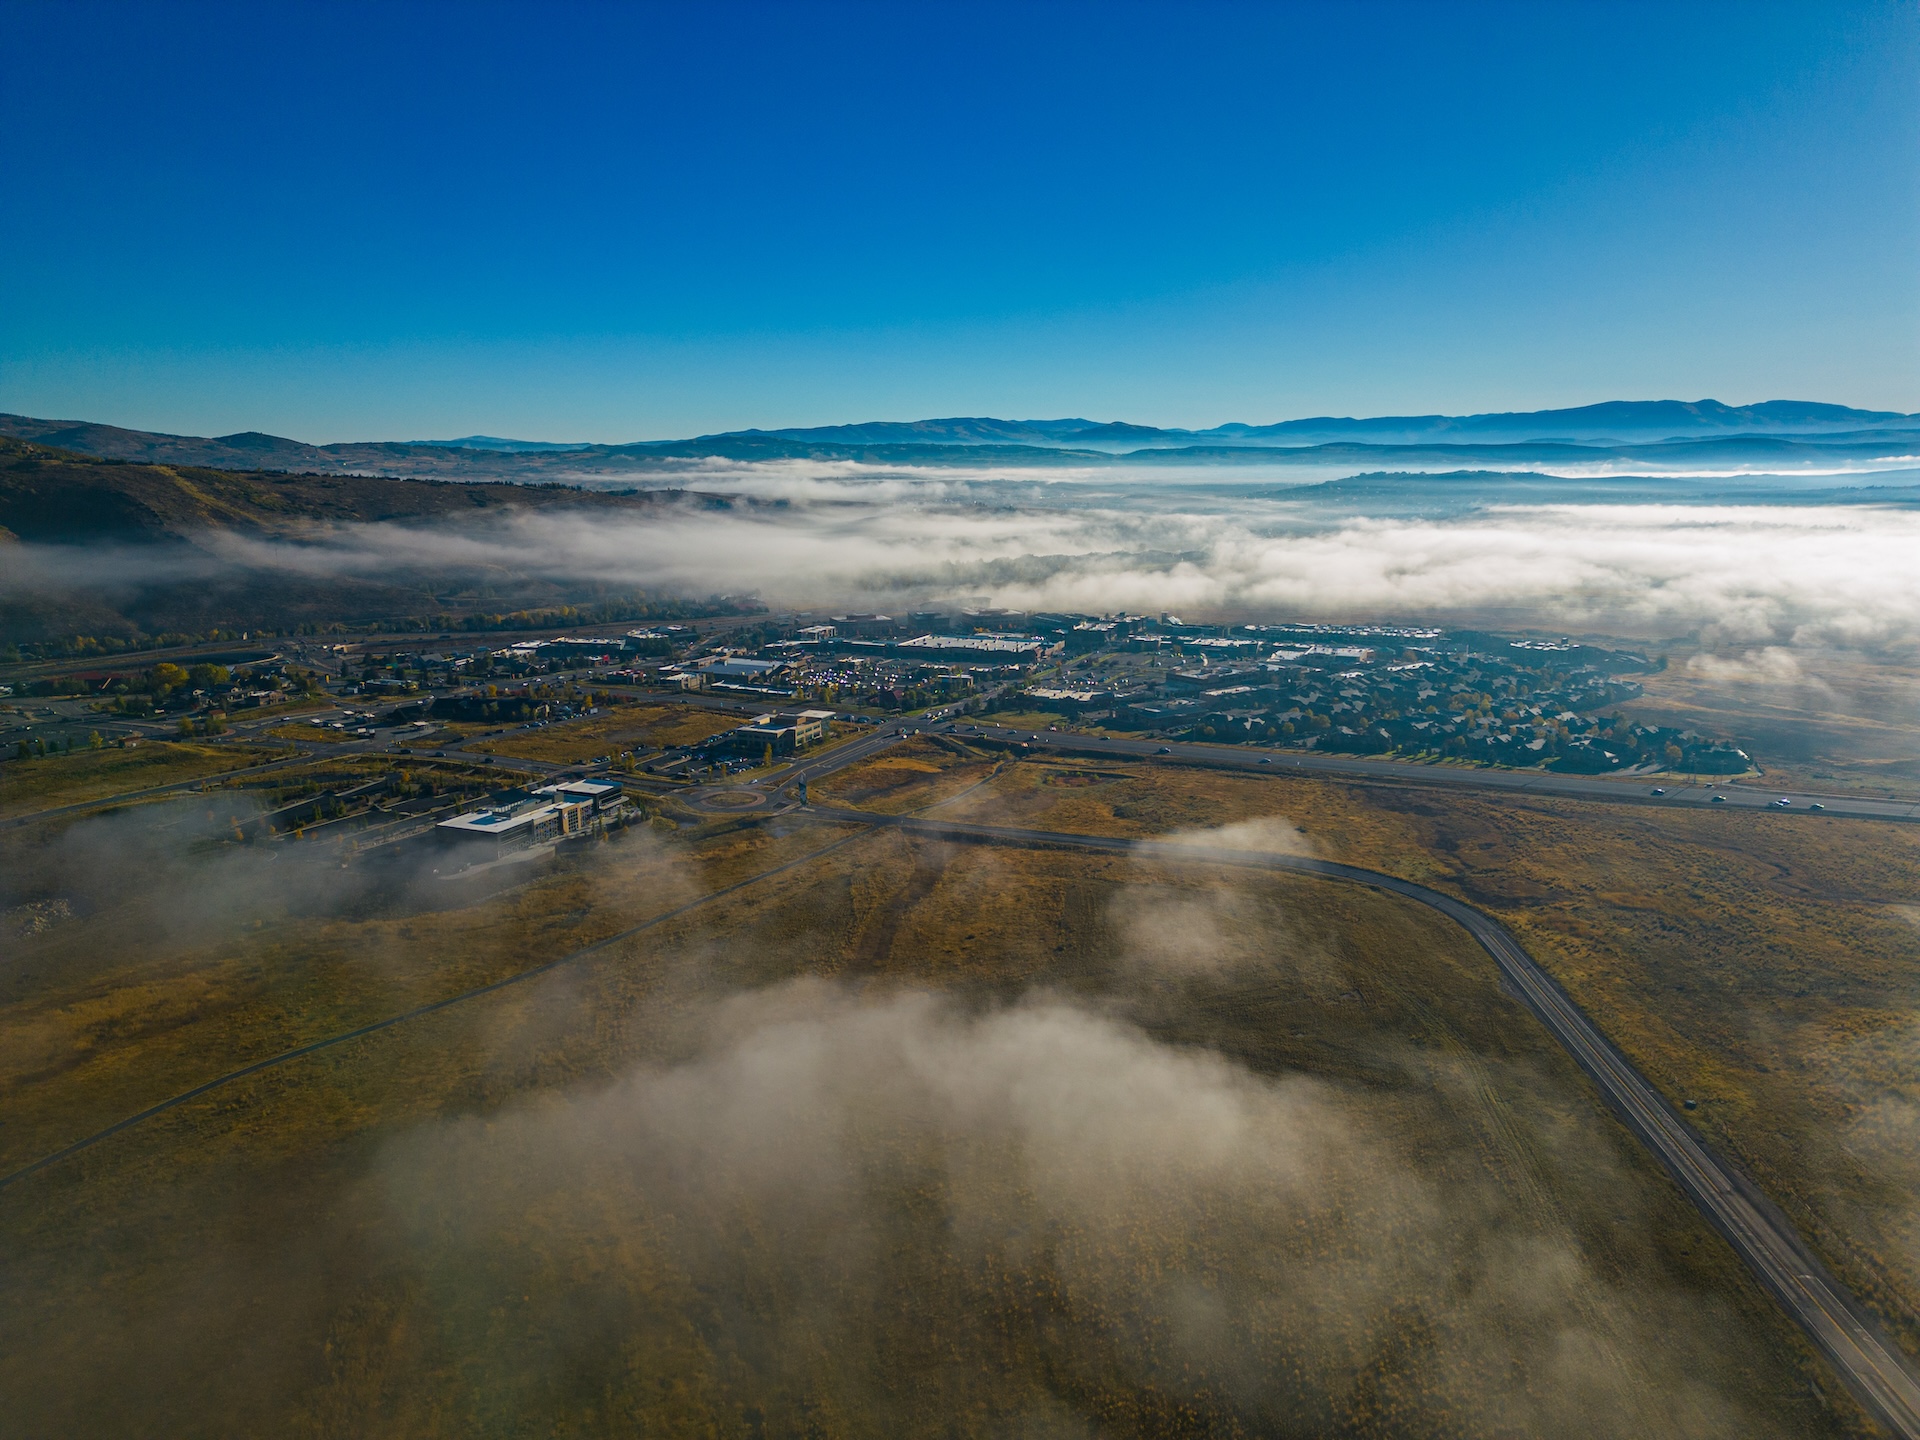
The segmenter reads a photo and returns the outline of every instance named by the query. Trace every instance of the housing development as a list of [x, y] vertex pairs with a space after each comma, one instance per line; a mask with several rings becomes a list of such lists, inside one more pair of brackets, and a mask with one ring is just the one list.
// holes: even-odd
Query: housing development
[[1398, 755], [1590, 774], [1671, 771], [1710, 775], [1743, 774], [1752, 760], [1737, 744], [1687, 729], [1632, 723], [1608, 711], [1641, 693], [1635, 677], [1658, 667], [1642, 655], [1591, 644], [1475, 632], [1369, 626], [1187, 624], [1172, 616], [1040, 614], [960, 611], [830, 617], [792, 615], [731, 629], [720, 626], [531, 641], [480, 658], [381, 656], [388, 668], [456, 674], [479, 666], [506, 683], [434, 701], [434, 713], [532, 719], [540, 709], [536, 674], [584, 669], [600, 683], [671, 687], [745, 702], [797, 706], [711, 743], [715, 753], [784, 755], [817, 740], [836, 711], [892, 713], [958, 705], [973, 712], [1046, 712], [1079, 729], [1364, 755]]

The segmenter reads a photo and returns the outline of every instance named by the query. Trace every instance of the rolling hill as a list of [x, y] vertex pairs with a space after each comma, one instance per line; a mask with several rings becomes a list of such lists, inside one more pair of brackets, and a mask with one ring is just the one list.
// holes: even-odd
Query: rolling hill
[[1718, 464], [1849, 465], [1911, 452], [1920, 441], [1920, 416], [1800, 401], [1773, 401], [1747, 406], [1661, 400], [1605, 403], [1572, 409], [1460, 416], [1326, 417], [1186, 430], [1080, 419], [1017, 421], [972, 417], [724, 432], [685, 439], [598, 444], [519, 440], [480, 435], [450, 441], [309, 443], [252, 431], [207, 438], [142, 431], [95, 423], [0, 414], [0, 435], [109, 459], [232, 470], [314, 472], [479, 481], [656, 479], [699, 460], [807, 460], [901, 466], [1314, 465], [1474, 467], [1621, 461], [1671, 468]]
[[[588, 491], [560, 485], [468, 483], [347, 475], [283, 474], [109, 460], [0, 437], [0, 642], [44, 654], [113, 654], [164, 637], [181, 640], [250, 631], [379, 624], [387, 628], [458, 625], [477, 614], [548, 625], [700, 613], [671, 596], [645, 595], [579, 579], [531, 558], [524, 567], [493, 561], [330, 565], [324, 543], [339, 525], [370, 522], [431, 524], [444, 533], [495, 536], [517, 516], [538, 513], [662, 514], [681, 506], [726, 507], [756, 502], [683, 491]], [[237, 540], [302, 545], [310, 566], [255, 564]]]

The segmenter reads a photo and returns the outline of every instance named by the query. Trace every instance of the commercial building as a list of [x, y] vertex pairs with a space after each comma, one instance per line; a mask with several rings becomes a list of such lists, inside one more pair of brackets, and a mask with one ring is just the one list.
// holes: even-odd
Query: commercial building
[[1115, 698], [1111, 688], [1074, 688], [1054, 686], [1033, 686], [1022, 693], [1039, 708], [1073, 716], [1110, 705]]
[[620, 641], [620, 648], [628, 654], [660, 657], [670, 655], [679, 637], [663, 629], [647, 628], [628, 631]]
[[794, 712], [782, 712], [762, 717], [721, 737], [721, 747], [733, 753], [749, 756], [766, 754], [769, 748], [775, 756], [788, 755], [827, 738], [835, 711], [827, 710], [807, 710]]
[[1064, 636], [1067, 654], [1081, 654], [1101, 649], [1125, 638], [1125, 633], [1118, 623], [1106, 621], [1084, 621], [1072, 627]]
[[701, 661], [693, 669], [662, 673], [661, 680], [678, 684], [684, 689], [697, 690], [713, 689], [785, 697], [792, 695], [792, 690], [775, 688], [773, 683], [793, 662], [785, 659], [755, 659], [731, 656], [720, 656]]
[[559, 796], [524, 795], [511, 798], [496, 798], [489, 807], [439, 822], [434, 831], [437, 842], [469, 863], [479, 863], [588, 832], [594, 809], [593, 801]]
[[624, 785], [618, 780], [574, 780], [536, 788], [533, 795], [547, 797], [553, 803], [583, 803], [589, 805], [592, 816], [599, 817], [619, 808], [625, 803]]
[[831, 617], [837, 636], [844, 637], [872, 638], [889, 636], [897, 632], [897, 622], [890, 616], [873, 613], [862, 613]]
[[731, 656], [723, 656], [701, 661], [695, 669], [712, 683], [726, 681], [754, 683], [773, 679], [788, 667], [789, 661], [776, 659], [765, 660]]
[[894, 647], [897, 653], [937, 662], [972, 661], [1005, 664], [1033, 663], [1049, 648], [1041, 639], [1030, 636], [990, 635], [941, 636], [928, 634], [900, 642]]

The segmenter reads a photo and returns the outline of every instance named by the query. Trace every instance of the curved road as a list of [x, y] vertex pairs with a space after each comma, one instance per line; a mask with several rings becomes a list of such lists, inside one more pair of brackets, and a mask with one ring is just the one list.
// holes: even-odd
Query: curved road
[[822, 809], [823, 819], [854, 819], [951, 840], [1099, 850], [1198, 863], [1223, 863], [1324, 876], [1362, 884], [1427, 905], [1463, 926], [1489, 954], [1513, 989], [1600, 1089], [1606, 1099], [1814, 1343], [1863, 1405], [1902, 1440], [1920, 1440], [1920, 1374], [1867, 1311], [1807, 1248], [1788, 1219], [1749, 1183], [1713, 1154], [1504, 927], [1487, 915], [1443, 893], [1380, 872], [1308, 857], [1170, 845], [1161, 842], [970, 824]]
[[[1902, 1440], [1920, 1440], [1920, 1380], [1910, 1362], [1846, 1288], [1813, 1256], [1785, 1216], [1709, 1149], [1499, 922], [1448, 895], [1390, 875], [1311, 857], [1169, 845], [1161, 842], [808, 807], [819, 818], [978, 843], [1068, 847], [1203, 863], [1221, 863], [1310, 874], [1362, 884], [1426, 905], [1462, 925], [1489, 954], [1511, 987], [1601, 1090], [1606, 1099], [1805, 1332], [1864, 1406]], [[533, 977], [610, 945], [628, 931], [514, 977], [298, 1048], [214, 1078], [0, 1178], [1, 1189], [166, 1110], [258, 1071]], [[944, 717], [932, 715], [915, 722], [884, 725], [825, 754], [763, 778], [753, 791], [772, 800], [789, 786], [853, 764]], [[1155, 754], [1158, 745], [1049, 733], [994, 730], [981, 737], [1086, 753]], [[1605, 786], [1605, 798], [1623, 798], [1617, 781], [1507, 774], [1501, 780], [1533, 782], [1502, 787], [1560, 792], [1555, 782], [1582, 781], [1579, 794], [1599, 799], [1588, 786]], [[1174, 758], [1252, 768], [1262, 756], [1202, 746], [1170, 748]], [[1367, 773], [1416, 772], [1405, 778], [1453, 778], [1441, 766], [1367, 766]], [[1486, 785], [1490, 772], [1458, 772], [1461, 781]], [[734, 889], [735, 885], [672, 912], [677, 914]], [[805, 855], [770, 874], [814, 858]]]

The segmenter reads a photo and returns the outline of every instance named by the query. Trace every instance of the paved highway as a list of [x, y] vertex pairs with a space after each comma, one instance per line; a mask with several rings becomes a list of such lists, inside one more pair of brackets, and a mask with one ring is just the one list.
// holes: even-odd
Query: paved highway
[[[1476, 768], [1287, 750], [1094, 736], [1062, 731], [1037, 731], [962, 723], [952, 728], [956, 736], [992, 743], [1025, 744], [1038, 751], [1095, 756], [1144, 757], [1237, 770], [1282, 770], [1416, 781], [1425, 784], [1515, 791], [1623, 803], [1640, 803], [1692, 808], [1778, 809], [1882, 820], [1920, 821], [1920, 802], [1783, 790], [1756, 789], [1747, 784], [1716, 786], [1656, 774], [1632, 779]], [[1790, 803], [1783, 808], [1774, 803], [1783, 797]]]
[[[1658, 1159], [1822, 1352], [1852, 1392], [1902, 1440], [1920, 1440], [1920, 1383], [1912, 1366], [1841, 1283], [1813, 1256], [1784, 1215], [1710, 1151], [1501, 925], [1452, 897], [1399, 878], [1329, 861], [1268, 853], [1174, 847], [1157, 841], [1095, 836], [814, 807], [810, 811], [822, 818], [975, 842], [1066, 847], [1258, 867], [1318, 875], [1364, 884], [1427, 905], [1461, 924], [1491, 955], [1506, 981], [1596, 1084], [1633, 1132]], [[1598, 798], [1623, 798], [1618, 782], [1370, 762], [1323, 763], [1336, 757], [1276, 756], [1205, 746], [1166, 746], [1050, 732], [1023, 732], [967, 726], [961, 732], [1063, 752], [1140, 755], [1249, 769], [1273, 761], [1292, 761], [1298, 768], [1370, 774], [1412, 772], [1404, 778], [1436, 778]], [[938, 713], [881, 726], [810, 760], [800, 760], [750, 786], [708, 786], [687, 794], [700, 808], [739, 810], [743, 795], [766, 810], [793, 808], [792, 787], [859, 761], [946, 717]], [[240, 1077], [468, 998], [460, 996], [282, 1054], [217, 1078], [1, 1178], [2, 1188], [170, 1108]]]
[[1797, 1321], [1859, 1400], [1902, 1440], [1920, 1440], [1920, 1376], [1913, 1365], [1851, 1294], [1808, 1249], [1791, 1223], [1746, 1180], [1711, 1152], [1499, 922], [1448, 895], [1399, 878], [1339, 863], [1298, 856], [1174, 846], [1159, 842], [940, 821], [918, 817], [877, 817], [865, 812], [815, 809], [824, 818], [862, 821], [942, 838], [1034, 846], [1059, 846], [1175, 859], [1190, 863], [1222, 863], [1319, 875], [1363, 884], [1425, 904], [1463, 926], [1493, 958], [1504, 978], [1593, 1081], [1636, 1136], [1651, 1151], [1787, 1312]]

